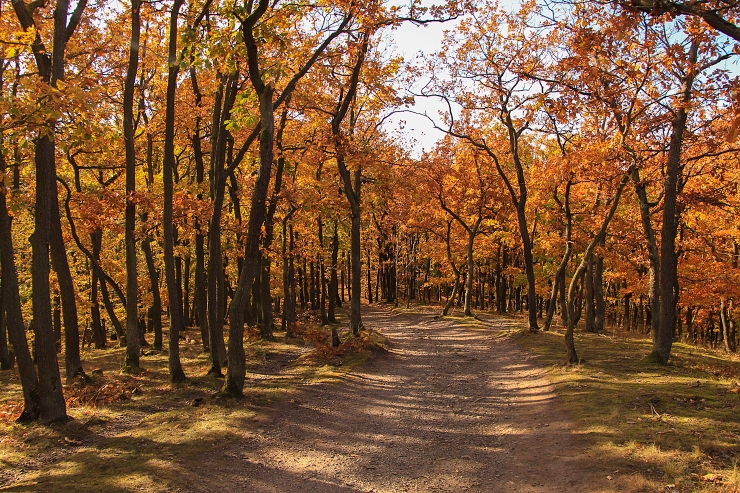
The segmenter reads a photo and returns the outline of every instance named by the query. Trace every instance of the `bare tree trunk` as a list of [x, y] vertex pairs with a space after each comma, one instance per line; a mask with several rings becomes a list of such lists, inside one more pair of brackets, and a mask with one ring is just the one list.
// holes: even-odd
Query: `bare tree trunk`
[[734, 323], [730, 315], [730, 311], [728, 308], [728, 303], [725, 299], [721, 299], [720, 315], [723, 337], [726, 351], [734, 353], [737, 349], [736, 344]]
[[334, 223], [334, 232], [332, 238], [331, 266], [329, 290], [328, 322], [332, 323], [337, 323], [335, 312], [337, 304], [337, 300], [339, 300], [338, 289], [338, 278], [337, 274], [339, 245], [338, 226], [338, 222], [335, 218]]
[[579, 359], [575, 348], [574, 339], [574, 331], [577, 321], [575, 301], [577, 285], [581, 283], [586, 271], [596, 245], [604, 241], [608, 226], [617, 208], [623, 190], [629, 178], [629, 174], [626, 174], [620, 182], [614, 195], [610, 209], [604, 219], [600, 228], [585, 250], [582, 261], [574, 273], [570, 283], [567, 295], [567, 308], [568, 312], [565, 336], [566, 347], [568, 362], [571, 364], [579, 363]]
[[688, 58], [689, 67], [682, 81], [681, 96], [681, 103], [674, 116], [664, 179], [663, 221], [661, 232], [660, 297], [660, 329], [654, 335], [653, 351], [647, 358], [661, 364], [667, 364], [670, 356], [676, 317], [676, 308], [678, 301], [678, 292], [676, 242], [680, 212], [677, 203], [681, 170], [680, 165], [682, 148], [688, 115], [689, 103], [692, 97], [692, 87], [697, 72], [692, 68], [698, 59], [699, 41], [692, 41]]
[[128, 66], [124, 89], [124, 116], [123, 120], [126, 161], [126, 192], [127, 196], [125, 214], [126, 277], [127, 282], [126, 295], [126, 354], [123, 370], [129, 372], [138, 372], [140, 367], [140, 337], [138, 325], [138, 282], [135, 232], [136, 220], [136, 206], [132, 196], [136, 189], [136, 166], [133, 104], [135, 84], [138, 68], [140, 32], [140, 12], [141, 0], [131, 0], [131, 30], [130, 49]]
[[594, 301], [594, 332], [603, 332], [605, 327], [606, 306], [603, 287], [603, 256], [595, 253], [595, 260], [593, 281]]
[[[41, 412], [39, 379], [28, 346], [23, 318], [16, 267], [14, 258], [11, 219], [7, 211], [5, 188], [0, 188], [0, 272], [2, 279], [2, 292], [4, 311], [7, 316], [7, 335], [10, 343], [13, 347], [24, 396], [24, 408], [17, 421], [26, 422], [35, 421], [39, 417]], [[1, 171], [5, 171], [5, 157], [0, 153]]]
[[164, 206], [163, 228], [164, 232], [164, 249], [165, 277], [168, 291], [170, 324], [169, 335], [169, 351], [168, 364], [171, 381], [176, 383], [186, 380], [180, 360], [179, 347], [179, 334], [184, 328], [182, 317], [183, 313], [179, 289], [179, 284], [176, 279], [175, 270], [174, 245], [175, 237], [173, 214], [173, 171], [175, 163], [174, 148], [175, 128], [175, 93], [179, 68], [177, 53], [177, 32], [178, 12], [185, 0], [174, 0], [171, 13], [170, 24], [168, 55], [169, 68], [166, 101], [165, 134], [163, 170]]
[[153, 253], [151, 247], [151, 242], [155, 240], [150, 233], [141, 243], [142, 250], [143, 250], [148, 271], [153, 299], [151, 309], [151, 328], [154, 333], [153, 349], [156, 351], [161, 351], [163, 346], [162, 313], [162, 309], [161, 296], [159, 290], [159, 274], [155, 268]]

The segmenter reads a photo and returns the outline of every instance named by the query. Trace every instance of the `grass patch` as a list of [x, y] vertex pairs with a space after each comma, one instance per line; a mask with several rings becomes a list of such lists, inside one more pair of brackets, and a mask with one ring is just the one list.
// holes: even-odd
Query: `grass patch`
[[[342, 333], [343, 347], [329, 360], [321, 357], [321, 345], [299, 338], [286, 339], [283, 333], [277, 333], [274, 342], [255, 337], [255, 331], [247, 331], [245, 343], [247, 370], [243, 400], [225, 399], [218, 396], [223, 380], [206, 374], [210, 366], [209, 355], [201, 352], [198, 329], [188, 329], [181, 344], [181, 363], [189, 380], [179, 384], [170, 383], [166, 350], [141, 356], [141, 373], [135, 374], [121, 373], [126, 349], [88, 350], [83, 351], [83, 364], [90, 378], [76, 380], [64, 387], [70, 421], [50, 426], [37, 424], [19, 425], [12, 421], [22, 410], [22, 394], [16, 369], [0, 373], [0, 490], [19, 492], [36, 491], [57, 492], [77, 491], [81, 492], [168, 491], [179, 488], [191, 473], [186, 466], [207, 454], [220, 454], [225, 444], [236, 443], [250, 432], [250, 424], [259, 418], [255, 410], [290, 394], [300, 386], [337, 380], [344, 374], [370, 358], [387, 343], [380, 333], [364, 330], [357, 338]], [[312, 330], [330, 330], [310, 324]]]
[[736, 356], [678, 343], [674, 344], [670, 364], [666, 366], [651, 364], [643, 359], [652, 349], [651, 341], [583, 333], [576, 334], [576, 345], [584, 359], [577, 365], [566, 366], [563, 334], [555, 332], [531, 333], [519, 330], [512, 338], [539, 356], [540, 363], [549, 367], [550, 378], [555, 384], [562, 403], [582, 433], [588, 435], [602, 460], [613, 464], [614, 468], [631, 473], [624, 485], [625, 491], [738, 492], [740, 487], [737, 465], [740, 461], [740, 397], [737, 392], [737, 382], [740, 377], [740, 359]]

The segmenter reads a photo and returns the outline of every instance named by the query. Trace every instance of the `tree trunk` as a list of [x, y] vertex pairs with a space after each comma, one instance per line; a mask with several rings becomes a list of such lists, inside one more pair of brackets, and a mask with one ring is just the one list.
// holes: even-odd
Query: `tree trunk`
[[137, 304], [138, 288], [137, 262], [135, 233], [136, 221], [136, 205], [131, 195], [136, 191], [136, 166], [133, 103], [135, 85], [138, 68], [140, 32], [140, 12], [141, 0], [131, 0], [131, 28], [130, 49], [127, 73], [124, 85], [124, 115], [123, 119], [126, 165], [126, 189], [125, 230], [126, 268], [127, 287], [126, 292], [126, 355], [123, 368], [125, 372], [138, 372], [140, 365], [140, 336], [138, 326], [138, 308]]
[[[660, 299], [660, 329], [654, 336], [653, 352], [647, 358], [661, 364], [667, 364], [670, 356], [676, 317], [676, 307], [678, 302], [676, 240], [680, 214], [680, 210], [677, 206], [677, 198], [679, 191], [681, 170], [680, 165], [682, 148], [693, 84], [697, 72], [689, 67], [682, 81], [681, 94], [681, 102], [674, 116], [664, 179], [663, 221], [661, 232]], [[698, 58], [699, 42], [692, 41], [688, 61], [692, 68]]]
[[295, 306], [296, 302], [295, 295], [295, 282], [293, 245], [293, 233], [292, 222], [289, 229], [287, 226], [296, 209], [291, 208], [290, 212], [283, 218], [282, 225], [282, 269], [284, 301], [283, 305], [282, 322], [282, 328], [286, 333], [286, 338], [293, 337], [293, 326], [296, 319]]
[[594, 327], [595, 315], [594, 292], [593, 280], [594, 276], [594, 255], [591, 255], [586, 265], [586, 270], [583, 281], [584, 285], [585, 297], [584, 301], [585, 307], [585, 319], [586, 331], [592, 333], [596, 332]]
[[50, 233], [52, 221], [51, 215], [58, 212], [52, 209], [52, 197], [55, 187], [55, 145], [47, 134], [38, 138], [36, 145], [36, 195], [34, 231], [31, 237], [32, 255], [32, 291], [33, 323], [35, 334], [36, 361], [38, 370], [40, 419], [45, 422], [63, 421], [67, 419], [65, 401], [63, 396], [61, 380], [56, 353], [51, 314], [51, 296], [49, 282], [50, 267], [49, 256]]
[[74, 284], [67, 257], [61, 226], [58, 197], [56, 190], [56, 183], [54, 183], [54, 189], [51, 196], [52, 202], [52, 207], [55, 212], [51, 214], [52, 228], [50, 235], [50, 249], [52, 264], [56, 273], [62, 305], [65, 339], [65, 366], [67, 382], [79, 375], [84, 375], [80, 355], [80, 345], [78, 317]]
[[226, 362], [226, 350], [223, 334], [226, 298], [223, 268], [223, 256], [221, 242], [221, 221], [225, 195], [224, 163], [226, 152], [226, 132], [225, 123], [229, 118], [236, 97], [238, 72], [222, 78], [222, 84], [217, 91], [214, 99], [212, 125], [213, 131], [212, 140], [215, 144], [211, 147], [211, 196], [213, 207], [209, 224], [208, 241], [209, 262], [207, 268], [207, 316], [211, 354], [211, 366], [208, 373], [217, 377], [222, 377], [222, 367]]
[[368, 248], [367, 253], [367, 280], [368, 304], [373, 304], [373, 295], [371, 279], [371, 260], [370, 251]]
[[154, 340], [152, 349], [156, 351], [161, 351], [163, 346], [162, 313], [162, 306], [159, 288], [159, 274], [155, 268], [153, 253], [151, 247], [151, 243], [154, 239], [151, 233], [140, 243], [144, 254], [150, 281], [151, 290], [153, 298], [151, 309], [151, 329], [154, 333]]
[[[100, 304], [98, 293], [98, 285], [105, 281], [100, 278], [98, 269], [93, 268], [91, 274], [91, 292], [90, 296], [91, 306], [91, 328], [96, 349], [104, 349], [106, 346], [106, 335], [101, 323]], [[102, 247], [102, 230], [98, 227], [90, 236], [95, 261], [99, 260], [100, 251]]]
[[175, 128], [175, 94], [179, 69], [179, 63], [177, 55], [177, 30], [178, 12], [185, 0], [174, 0], [170, 17], [168, 57], [169, 67], [166, 102], [164, 156], [163, 164], [164, 214], [163, 218], [165, 277], [168, 291], [170, 324], [169, 333], [169, 351], [168, 364], [171, 381], [176, 383], [184, 381], [185, 377], [180, 360], [179, 343], [179, 334], [184, 328], [182, 317], [183, 313], [179, 290], [180, 286], [176, 279], [174, 249], [175, 235], [173, 213], [173, 171], [175, 163], [174, 148]]
[[466, 287], [465, 292], [464, 315], [469, 317], [472, 316], [471, 307], [473, 291], [474, 262], [473, 255], [474, 244], [475, 238], [478, 233], [478, 229], [482, 221], [482, 216], [479, 217], [475, 224], [472, 228], [468, 228], [468, 237], [466, 253], [467, 255], [467, 264]]
[[[654, 229], [652, 225], [650, 207], [645, 184], [641, 179], [639, 174], [639, 170], [636, 167], [632, 172], [631, 177], [634, 184], [635, 190], [638, 200], [643, 231], [648, 252], [649, 266], [649, 291], [651, 310], [652, 315], [651, 322], [654, 344], [656, 343], [656, 338], [660, 331], [661, 292], [660, 289], [660, 255]], [[625, 318], [628, 320], [629, 316]]]
[[[0, 272], [2, 279], [1, 289], [6, 320], [8, 340], [13, 347], [24, 396], [24, 408], [17, 421], [28, 422], [38, 419], [41, 411], [39, 379], [28, 346], [22, 311], [17, 274], [14, 257], [12, 236], [11, 219], [7, 211], [5, 188], [0, 186]], [[0, 153], [0, 171], [5, 171], [5, 157]]]
[[[0, 279], [0, 370], [7, 370], [13, 367], [12, 355], [9, 349], [7, 333], [5, 313], [4, 290], [2, 287], [2, 279]], [[0, 248], [2, 248], [1, 244]]]
[[[249, 299], [249, 291], [259, 270], [259, 248], [261, 231], [266, 215], [265, 203], [269, 186], [273, 156], [274, 119], [273, 90], [272, 86], [262, 84], [258, 74], [253, 74], [249, 71], [259, 97], [260, 105], [261, 129], [259, 145], [260, 153], [260, 164], [251, 200], [245, 247], [244, 265], [234, 294], [229, 312], [229, 342], [228, 351], [229, 367], [221, 393], [227, 396], [236, 397], [242, 395], [246, 370], [243, 335], [244, 331], [244, 319], [243, 310]], [[251, 29], [242, 29], [250, 38], [252, 34]], [[253, 37], [249, 43], [254, 43]]]
[[339, 301], [338, 288], [338, 278], [337, 273], [339, 244], [338, 227], [338, 222], [335, 218], [334, 223], [334, 232], [332, 238], [331, 267], [329, 290], [328, 322], [332, 323], [337, 323], [335, 312], [338, 299]]
[[606, 306], [603, 287], [603, 256], [595, 253], [595, 262], [593, 276], [594, 308], [594, 331], [599, 333], [604, 331], [605, 326]]
[[730, 311], [728, 308], [728, 302], [723, 298], [721, 301], [720, 312], [722, 331], [726, 351], [734, 353], [737, 349], [736, 344], [734, 323], [730, 315]]
[[608, 226], [617, 208], [623, 190], [629, 178], [629, 174], [626, 174], [620, 182], [615, 193], [610, 209], [605, 217], [599, 230], [588, 245], [584, 253], [583, 258], [579, 266], [574, 273], [567, 294], [567, 308], [568, 312], [565, 339], [568, 363], [573, 364], [578, 363], [579, 359], [575, 348], [574, 339], [574, 331], [577, 321], [575, 301], [577, 285], [581, 283], [593, 254], [594, 249], [596, 245], [603, 242], [605, 238]]

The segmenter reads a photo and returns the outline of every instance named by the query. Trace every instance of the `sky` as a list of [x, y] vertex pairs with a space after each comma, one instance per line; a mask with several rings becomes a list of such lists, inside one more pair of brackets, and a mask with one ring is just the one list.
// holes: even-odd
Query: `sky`
[[[406, 23], [387, 34], [389, 46], [397, 53], [402, 55], [407, 62], [412, 62], [418, 57], [429, 56], [440, 49], [443, 32], [454, 27], [452, 23], [438, 24], [440, 23], [418, 26], [410, 23]], [[395, 114], [385, 124], [389, 132], [397, 129], [408, 138], [413, 139], [413, 154], [418, 157], [425, 150], [429, 151], [443, 135], [440, 131], [435, 129], [430, 121], [423, 116], [407, 112]], [[416, 98], [414, 106], [410, 109], [417, 112], [425, 112], [439, 121], [438, 112], [443, 107], [439, 102], [428, 98]], [[400, 125], [404, 126], [403, 130], [398, 129]]]

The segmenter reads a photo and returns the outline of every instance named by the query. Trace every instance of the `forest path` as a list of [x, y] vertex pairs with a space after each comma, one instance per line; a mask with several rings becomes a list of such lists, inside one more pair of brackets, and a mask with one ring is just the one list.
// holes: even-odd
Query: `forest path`
[[223, 453], [210, 454], [185, 468], [189, 491], [200, 492], [405, 492], [603, 492], [616, 491], [600, 458], [587, 455], [586, 440], [573, 433], [572, 423], [559, 411], [554, 389], [545, 378], [545, 371], [534, 363], [534, 357], [508, 339], [494, 336], [496, 331], [515, 327], [515, 322], [499, 318], [488, 322], [490, 329], [471, 328], [457, 319], [438, 319], [429, 314], [395, 314], [381, 308], [363, 307], [364, 325], [381, 331], [391, 340], [391, 350], [346, 376], [341, 383], [316, 385], [301, 389], [292, 399], [280, 400], [243, 430], [243, 440], [223, 445]]

